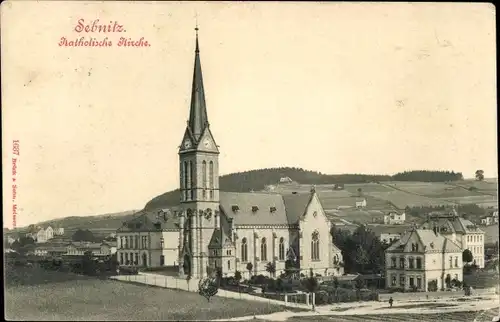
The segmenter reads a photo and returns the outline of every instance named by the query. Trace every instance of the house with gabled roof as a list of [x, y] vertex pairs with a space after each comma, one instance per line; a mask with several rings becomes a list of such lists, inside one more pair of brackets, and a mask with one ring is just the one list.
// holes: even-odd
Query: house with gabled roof
[[420, 227], [424, 229], [430, 229], [438, 232], [442, 235], [456, 243], [460, 246], [462, 250], [469, 249], [473, 256], [473, 263], [477, 265], [479, 268], [483, 268], [485, 263], [484, 258], [484, 252], [485, 232], [469, 220], [462, 217], [453, 209], [451, 212], [434, 212], [428, 215], [427, 220]]
[[451, 280], [455, 279], [461, 281], [463, 280], [463, 274], [462, 251], [459, 245], [435, 231], [428, 229], [418, 229], [414, 226], [412, 229], [404, 233], [400, 239], [395, 242], [385, 251], [386, 261], [385, 275], [386, 277], [386, 287], [390, 289], [396, 289], [428, 291], [432, 289], [432, 285], [435, 284], [438, 290], [446, 287], [447, 276]]
[[157, 266], [178, 265], [180, 276], [190, 275], [194, 278], [201, 278], [216, 270], [230, 277], [237, 271], [248, 275], [267, 274], [266, 268], [270, 263], [275, 266], [277, 275], [284, 271], [286, 262], [301, 270], [313, 270], [316, 274], [325, 275], [341, 274], [342, 254], [334, 244], [330, 232], [330, 224], [314, 188], [310, 193], [286, 195], [253, 192], [247, 193], [225, 192], [219, 190], [219, 148], [211, 131], [207, 112], [198, 38], [196, 34], [194, 69], [189, 117], [178, 152], [180, 181], [179, 205], [164, 204], [159, 209], [142, 211], [117, 230], [118, 248], [118, 261], [123, 265]]

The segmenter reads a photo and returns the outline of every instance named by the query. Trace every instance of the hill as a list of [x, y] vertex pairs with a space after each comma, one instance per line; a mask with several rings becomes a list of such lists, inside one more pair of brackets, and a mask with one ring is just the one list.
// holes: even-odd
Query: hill
[[[220, 187], [222, 191], [238, 192], [261, 191], [272, 186], [272, 192], [284, 194], [290, 194], [294, 192], [308, 192], [314, 184], [325, 210], [333, 214], [340, 208], [344, 211], [335, 214], [335, 218], [349, 219], [350, 210], [354, 211], [355, 201], [366, 198], [367, 204], [367, 210], [381, 212], [393, 210], [404, 210], [407, 206], [416, 207], [457, 206], [471, 204], [477, 204], [485, 208], [498, 205], [496, 179], [480, 182], [473, 180], [463, 180], [462, 174], [451, 171], [415, 171], [399, 173], [392, 176], [388, 175], [345, 174], [335, 175], [324, 174], [299, 168], [287, 167], [254, 170], [220, 176]], [[120, 227], [123, 222], [132, 218], [135, 211], [127, 211], [118, 213], [86, 217], [69, 217], [42, 222], [40, 225], [51, 225], [57, 227], [63, 227], [67, 231], [71, 231], [81, 228], [96, 231], [111, 231]], [[179, 202], [179, 190], [177, 189], [157, 196], [147, 202], [144, 208], [149, 210], [167, 206], [176, 206]], [[282, 184], [278, 183], [281, 177], [290, 177], [294, 182]], [[369, 221], [369, 215], [364, 214], [356, 214], [359, 219], [365, 218]], [[345, 187], [341, 190], [333, 189], [335, 184], [341, 184]], [[404, 181], [420, 177], [421, 181]]]
[[[369, 185], [378, 191], [384, 188], [376, 183], [393, 181], [393, 179], [413, 181], [421, 177], [420, 181], [427, 182], [454, 181], [463, 179], [462, 174], [451, 171], [431, 171], [423, 170], [407, 171], [391, 175], [342, 174], [333, 175], [292, 167], [284, 167], [280, 168], [270, 168], [254, 170], [224, 175], [220, 177], [220, 188], [222, 191], [237, 192], [262, 191], [267, 186], [271, 185], [275, 186], [279, 182], [280, 178], [288, 177], [295, 181], [291, 184], [286, 184], [280, 185], [281, 189], [295, 190], [297, 186], [307, 185], [309, 190], [311, 185], [320, 185], [326, 189], [330, 189], [335, 184], [362, 184], [365, 188]], [[179, 199], [179, 193], [177, 189], [173, 191], [167, 192], [154, 198], [146, 204], [145, 209], [154, 209], [160, 206], [167, 205], [175, 205]]]
[[[49, 226], [54, 227], [60, 227], [65, 229], [65, 235], [68, 235], [79, 229], [88, 229], [94, 232], [103, 232], [114, 231], [121, 226], [122, 222], [131, 219], [137, 210], [130, 210], [126, 211], [92, 216], [73, 216], [61, 218], [40, 222], [34, 225], [45, 227]], [[28, 228], [26, 227], [22, 227], [12, 231], [22, 231]]]

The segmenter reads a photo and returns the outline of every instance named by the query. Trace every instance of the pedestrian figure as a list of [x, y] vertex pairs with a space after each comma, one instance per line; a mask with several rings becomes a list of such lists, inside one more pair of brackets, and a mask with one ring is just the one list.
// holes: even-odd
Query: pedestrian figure
[[390, 307], [392, 308], [393, 303], [393, 299], [392, 296], [389, 300]]

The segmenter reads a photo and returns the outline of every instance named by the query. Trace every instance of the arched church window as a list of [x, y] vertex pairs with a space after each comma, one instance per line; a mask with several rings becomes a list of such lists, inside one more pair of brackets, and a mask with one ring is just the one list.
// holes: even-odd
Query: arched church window
[[241, 250], [241, 261], [243, 262], [247, 262], [248, 260], [248, 248], [247, 239], [245, 238], [242, 239]]
[[267, 261], [267, 242], [266, 238], [262, 238], [261, 243], [261, 261]]
[[[183, 184], [183, 188], [186, 189], [188, 188], [188, 180], [189, 178], [188, 165], [187, 161], [184, 161], [183, 164], [183, 169], [184, 173], [183, 177], [184, 181]], [[188, 197], [188, 192], [189, 191], [185, 190], [185, 194], [184, 199], [186, 200]]]
[[194, 192], [193, 187], [195, 186], [194, 181], [194, 170], [192, 161], [189, 161], [190, 175], [190, 199], [193, 200], [194, 194]]
[[203, 188], [207, 188], [207, 164], [205, 160], [202, 163], [202, 178]]
[[279, 259], [280, 261], [285, 260], [285, 246], [284, 239], [282, 236], [279, 241]]
[[316, 230], [312, 235], [311, 246], [311, 260], [320, 260], [319, 243], [319, 234]]
[[209, 166], [209, 185], [210, 189], [213, 189], [214, 187], [214, 166], [213, 161], [210, 161]]

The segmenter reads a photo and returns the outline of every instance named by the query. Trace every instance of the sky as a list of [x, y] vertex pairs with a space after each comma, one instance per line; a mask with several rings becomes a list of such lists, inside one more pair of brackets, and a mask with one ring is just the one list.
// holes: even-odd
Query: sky
[[[17, 206], [17, 226], [65, 216], [93, 215], [141, 208], [153, 197], [178, 187], [178, 151], [188, 118], [194, 58], [195, 20], [199, 24], [200, 51], [210, 128], [220, 149], [220, 175], [261, 168], [292, 166], [332, 174], [350, 173], [389, 174], [413, 169], [452, 170], [473, 178], [476, 169], [484, 169], [486, 177], [497, 177], [497, 149], [495, 11], [493, 4], [317, 3], [214, 3], [192, 2], [130, 3], [38, 2], [2, 2], [2, 105], [4, 200], [4, 226], [12, 227], [12, 204]], [[101, 23], [118, 21], [126, 33], [77, 33], [75, 29], [80, 18], [86, 23], [99, 19]], [[62, 36], [72, 40], [82, 37], [112, 40], [113, 47], [62, 47], [58, 45]], [[16, 199], [12, 202], [12, 140], [19, 140], [20, 153], [16, 166]], [[142, 37], [150, 43], [150, 47], [117, 47], [117, 41], [123, 36], [136, 40]]]

